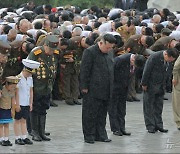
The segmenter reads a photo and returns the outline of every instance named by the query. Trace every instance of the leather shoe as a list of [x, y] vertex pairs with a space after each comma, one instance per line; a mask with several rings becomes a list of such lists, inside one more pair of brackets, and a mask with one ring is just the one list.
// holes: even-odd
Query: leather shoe
[[70, 105], [74, 105], [76, 104], [72, 101], [66, 101], [65, 100], [66, 104]]
[[21, 145], [25, 145], [24, 141], [20, 138], [15, 140], [15, 144]]
[[158, 128], [156, 129], [163, 133], [167, 133], [169, 131], [166, 129], [162, 128]]
[[82, 105], [80, 104], [82, 103], [76, 100], [75, 102], [74, 100], [74, 104], [78, 105]]
[[95, 139], [95, 141], [106, 142], [111, 142], [113, 140], [106, 138], [108, 139]]
[[133, 98], [129, 97], [127, 99], [128, 102], [133, 102], [134, 101]]
[[57, 107], [58, 105], [52, 101], [50, 101], [50, 106], [53, 107]]
[[156, 132], [155, 129], [150, 129], [149, 128], [148, 133], [155, 133]]
[[123, 136], [122, 132], [120, 131], [116, 131], [112, 133], [114, 134], [112, 135]]
[[132, 97], [133, 101], [139, 102], [141, 100], [136, 97]]
[[180, 132], [180, 128], [176, 128], [179, 130]]
[[1, 143], [2, 146], [12, 146], [12, 144], [8, 139], [7, 141], [3, 140]]
[[121, 130], [122, 134], [125, 135], [130, 136], [132, 134], [129, 132], [124, 131], [126, 130]]
[[92, 140], [83, 140], [87, 143], [92, 144], [96, 143]]
[[167, 100], [169, 99], [165, 97], [162, 99]]

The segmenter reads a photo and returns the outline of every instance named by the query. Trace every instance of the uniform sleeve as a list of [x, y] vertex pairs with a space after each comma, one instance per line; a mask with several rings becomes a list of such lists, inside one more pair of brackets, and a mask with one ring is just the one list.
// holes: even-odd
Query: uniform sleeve
[[173, 79], [178, 81], [178, 76], [179, 76], [178, 72], [180, 71], [180, 56], [179, 56], [174, 65], [173, 70]]

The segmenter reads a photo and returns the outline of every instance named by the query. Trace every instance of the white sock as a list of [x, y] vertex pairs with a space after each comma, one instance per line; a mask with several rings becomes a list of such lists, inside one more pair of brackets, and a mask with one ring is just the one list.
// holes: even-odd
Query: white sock
[[27, 135], [22, 135], [22, 139], [26, 139], [27, 137]]
[[0, 141], [3, 141], [4, 138], [2, 137], [0, 137]]
[[20, 138], [20, 136], [15, 136], [15, 138], [16, 140]]
[[4, 137], [4, 140], [7, 141], [8, 141], [8, 137]]

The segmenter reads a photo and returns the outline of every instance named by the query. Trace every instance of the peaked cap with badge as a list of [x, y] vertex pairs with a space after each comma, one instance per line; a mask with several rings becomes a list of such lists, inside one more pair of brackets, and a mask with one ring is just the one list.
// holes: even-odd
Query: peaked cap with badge
[[21, 79], [16, 76], [9, 76], [7, 77], [6, 78], [6, 82], [13, 83], [14, 84], [18, 84], [18, 83], [20, 80]]
[[33, 60], [27, 59], [23, 59], [22, 62], [25, 67], [25, 70], [31, 73], [33, 73], [33, 69], [35, 69], [39, 68], [40, 64], [39, 62]]
[[58, 43], [59, 45], [59, 40], [57, 36], [53, 35], [47, 35], [45, 41], [45, 43], [43, 43], [49, 47], [49, 48], [53, 49], [57, 49]]

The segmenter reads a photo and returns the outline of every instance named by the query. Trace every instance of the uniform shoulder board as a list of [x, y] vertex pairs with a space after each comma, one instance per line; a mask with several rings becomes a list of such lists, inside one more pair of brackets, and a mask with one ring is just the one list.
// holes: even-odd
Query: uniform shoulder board
[[54, 50], [54, 51], [55, 54], [59, 54], [59, 51], [58, 50]]
[[39, 49], [35, 51], [34, 50], [34, 55], [39, 55], [39, 54], [43, 52], [41, 51], [43, 50]]

